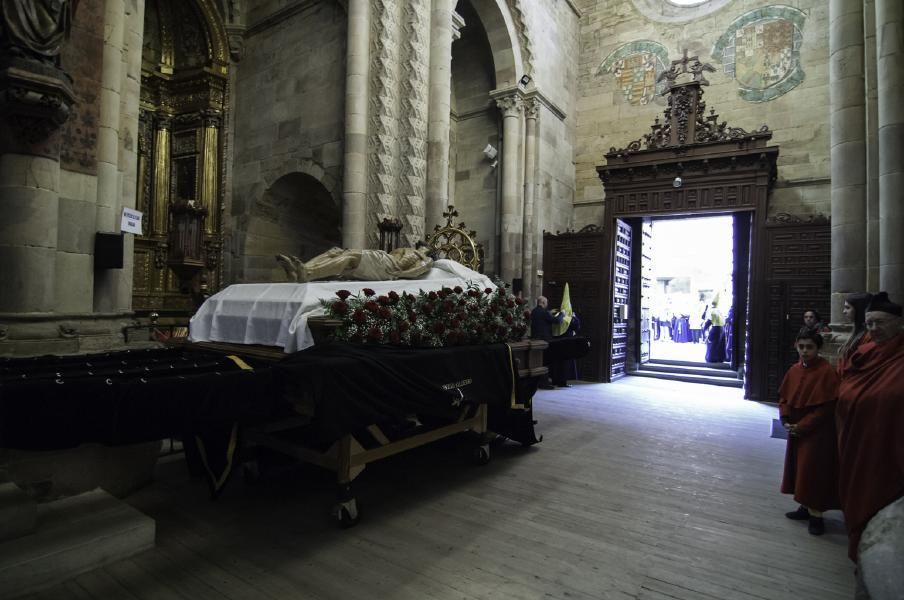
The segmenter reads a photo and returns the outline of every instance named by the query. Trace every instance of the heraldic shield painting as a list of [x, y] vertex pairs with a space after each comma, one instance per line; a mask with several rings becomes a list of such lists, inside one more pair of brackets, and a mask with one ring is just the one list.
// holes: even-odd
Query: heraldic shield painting
[[664, 82], [657, 83], [658, 76], [666, 69], [666, 65], [669, 61], [667, 49], [655, 41], [641, 40], [622, 45], [610, 54], [597, 70], [597, 75], [612, 74], [618, 91], [626, 102], [634, 106], [645, 105], [653, 101], [663, 88]]
[[801, 10], [785, 6], [768, 6], [747, 13], [735, 20], [715, 44], [712, 54], [713, 59], [722, 62], [725, 74], [736, 79], [740, 87], [738, 94], [742, 99], [752, 102], [765, 102], [781, 96], [794, 88], [804, 80], [805, 75], [800, 65], [800, 52], [805, 15]]

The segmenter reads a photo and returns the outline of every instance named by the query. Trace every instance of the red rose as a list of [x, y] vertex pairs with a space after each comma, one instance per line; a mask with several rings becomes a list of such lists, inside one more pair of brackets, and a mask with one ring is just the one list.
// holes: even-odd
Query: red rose
[[371, 327], [367, 334], [368, 339], [375, 341], [378, 341], [382, 339], [383, 335], [382, 331], [376, 327]]
[[390, 299], [392, 304], [394, 304], [398, 302], [400, 298], [400, 296], [394, 291], [390, 291], [388, 295], [389, 299]]
[[398, 324], [398, 329], [400, 332], [404, 332], [408, 330], [410, 328], [410, 324], [409, 321], [404, 320], [400, 320]]
[[456, 286], [452, 289], [455, 293], [460, 294], [463, 292], [463, 288], [460, 287], [460, 286]]
[[386, 306], [386, 305], [390, 304], [390, 300], [388, 296], [383, 295], [379, 295], [381, 296], [378, 296], [377, 301], [380, 305]]
[[524, 299], [519, 297], [520, 298], [516, 298], [515, 301], [518, 306], [521, 306], [525, 304], [525, 300]]
[[352, 317], [353, 321], [357, 323], [362, 324], [366, 322], [367, 318], [365, 312], [361, 309], [356, 309]]
[[370, 300], [366, 302], [365, 301], [364, 308], [373, 313], [377, 311], [379, 307], [379, 305], [375, 302], [371, 300]]
[[443, 303], [442, 308], [443, 312], [447, 314], [452, 312], [455, 308], [455, 303], [450, 300], [448, 300]]
[[416, 322], [417, 318], [417, 314], [414, 312], [409, 310], [407, 315], [408, 317], [408, 321], [414, 323], [412, 322]]
[[529, 319], [531, 315], [530, 311], [526, 310], [523, 313], [523, 315], [525, 319]]
[[331, 311], [335, 314], [340, 315], [344, 315], [347, 313], [349, 306], [343, 301], [339, 300], [332, 303], [331, 307]]
[[430, 291], [428, 295], [428, 298], [431, 300], [436, 300], [438, 296], [436, 292], [434, 291]]
[[369, 288], [363, 288], [362, 291], [363, 294], [368, 297], [373, 296], [375, 295], [375, 291], [373, 289]]
[[468, 296], [474, 298], [474, 297], [478, 297], [480, 293], [479, 291], [474, 289], [470, 289], [468, 292]]
[[392, 316], [392, 312], [389, 308], [384, 306], [385, 307], [380, 307], [379, 311], [378, 312], [379, 316], [383, 319], [388, 319]]
[[345, 300], [352, 295], [350, 291], [346, 290], [340, 290], [336, 292], [336, 294], [340, 299]]
[[492, 289], [490, 288], [485, 288], [484, 292], [485, 294], [490, 295], [492, 293]]
[[513, 300], [509, 300], [505, 303], [508, 308], [512, 308], [516, 305], [515, 304]]

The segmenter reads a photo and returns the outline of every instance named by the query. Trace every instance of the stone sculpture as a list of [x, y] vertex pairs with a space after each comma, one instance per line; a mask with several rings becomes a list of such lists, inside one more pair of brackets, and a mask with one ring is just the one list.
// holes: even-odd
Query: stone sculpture
[[424, 248], [401, 247], [388, 252], [371, 249], [351, 249], [333, 248], [305, 262], [295, 256], [277, 254], [276, 259], [285, 270], [289, 280], [300, 283], [328, 279], [345, 279], [369, 281], [404, 279], [415, 279], [430, 270], [433, 259]]

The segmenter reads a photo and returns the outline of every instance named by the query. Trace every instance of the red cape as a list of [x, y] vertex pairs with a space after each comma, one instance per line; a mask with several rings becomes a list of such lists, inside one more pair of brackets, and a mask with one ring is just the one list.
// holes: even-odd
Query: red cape
[[839, 509], [838, 487], [837, 438], [834, 419], [836, 395], [839, 380], [832, 365], [824, 359], [817, 358], [805, 366], [800, 362], [792, 366], [787, 372], [779, 390], [780, 400], [779, 407], [781, 416], [797, 426], [798, 436], [788, 437], [781, 491], [792, 495], [799, 504], [820, 511]]
[[839, 448], [840, 454], [839, 489], [849, 535], [849, 556], [855, 561], [861, 534], [871, 518], [880, 510], [904, 494], [904, 333], [881, 345], [871, 341], [860, 345], [852, 354], [840, 386], [837, 413], [839, 425]]
[[778, 391], [780, 405], [785, 405], [790, 408], [800, 408], [816, 406], [835, 401], [839, 381], [834, 368], [828, 361], [821, 357], [818, 357], [806, 365], [801, 362], [796, 363], [788, 370]]

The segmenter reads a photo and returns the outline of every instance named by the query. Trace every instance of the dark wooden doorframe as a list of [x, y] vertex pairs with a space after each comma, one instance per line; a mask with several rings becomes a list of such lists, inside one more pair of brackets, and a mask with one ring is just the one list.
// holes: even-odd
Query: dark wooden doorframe
[[[605, 189], [603, 230], [611, 236], [616, 230], [616, 220], [661, 216], [696, 216], [742, 212], [751, 212], [749, 321], [747, 343], [748, 368], [745, 379], [745, 397], [752, 399], [762, 399], [760, 371], [765, 367], [765, 341], [763, 316], [760, 307], [764, 306], [764, 263], [756, 257], [762, 254], [768, 195], [775, 180], [778, 147], [767, 145], [773, 134], [765, 125], [751, 132], [720, 122], [714, 109], [707, 114], [703, 86], [708, 84], [702, 74], [712, 67], [686, 55], [675, 62], [663, 77], [668, 80], [667, 105], [662, 122], [657, 118], [647, 134], [620, 149], [612, 148], [605, 156], [607, 164], [596, 167]], [[608, 297], [611, 305], [613, 256], [610, 244], [607, 262], [610, 276]], [[611, 344], [612, 329], [611, 323], [601, 337], [604, 344]], [[679, 77], [692, 77], [691, 81], [677, 83]]]
[[[733, 306], [731, 368], [736, 370], [746, 365], [747, 318], [751, 291], [750, 286], [751, 230], [753, 211], [731, 212], [733, 233], [732, 295]], [[629, 348], [629, 373], [645, 362], [643, 354], [644, 337], [645, 333], [643, 324], [638, 325], [635, 319], [643, 320], [643, 290], [636, 286], [643, 286], [642, 266], [639, 261], [643, 261], [642, 250], [643, 235], [639, 235], [638, 231], [650, 226], [653, 221], [670, 218], [687, 219], [724, 216], [724, 212], [712, 213], [702, 212], [698, 214], [671, 217], [660, 215], [632, 219], [628, 222], [634, 227], [634, 241], [632, 273], [631, 305], [630, 310], [635, 317], [629, 324], [629, 328], [632, 344]]]

